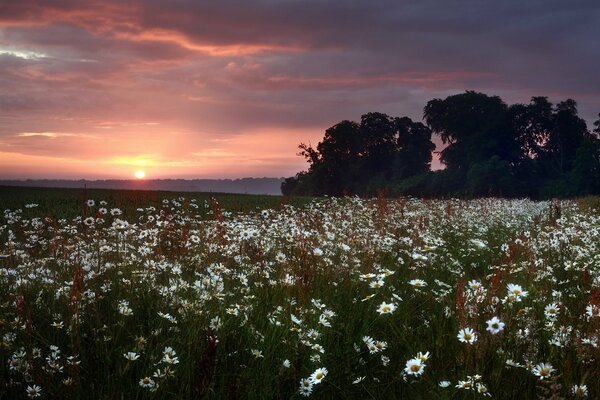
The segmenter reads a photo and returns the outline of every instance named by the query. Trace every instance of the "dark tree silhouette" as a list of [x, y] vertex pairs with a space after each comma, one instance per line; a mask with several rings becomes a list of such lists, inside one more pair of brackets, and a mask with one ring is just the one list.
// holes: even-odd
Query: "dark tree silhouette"
[[434, 133], [440, 135], [443, 143], [447, 145], [440, 153], [440, 159], [449, 169], [467, 172], [472, 165], [486, 161], [495, 155], [511, 163], [517, 161], [521, 153], [521, 149], [512, 129], [512, 124], [507, 105], [498, 97], [469, 91], [465, 93], [451, 96], [443, 100], [437, 99], [428, 102], [424, 110], [424, 116], [425, 120]]
[[330, 195], [334, 196], [360, 194], [358, 195], [373, 194], [380, 190], [388, 188], [394, 180], [407, 177], [428, 171], [431, 160], [431, 152], [435, 147], [431, 140], [431, 131], [423, 124], [413, 122], [409, 117], [393, 118], [383, 113], [367, 113], [362, 116], [360, 124], [350, 121], [343, 121], [326, 130], [323, 140], [314, 149], [311, 145], [300, 144], [300, 154], [309, 162], [309, 170], [305, 173], [286, 179], [282, 186], [283, 194]]
[[[364, 114], [359, 122], [343, 121], [326, 130], [323, 140], [315, 148], [301, 143], [300, 154], [309, 162], [309, 169], [285, 180], [282, 186], [283, 194], [325, 195], [372, 195], [384, 190], [389, 194], [427, 196], [494, 196], [547, 198], [594, 194], [600, 194], [600, 113], [592, 132], [588, 130], [585, 121], [578, 116], [577, 105], [571, 98], [554, 105], [545, 96], [532, 97], [529, 103], [508, 105], [498, 97], [472, 91], [429, 101], [424, 108], [425, 125], [407, 117], [395, 118], [376, 112]], [[445, 169], [440, 171], [430, 171], [430, 165], [435, 147], [431, 140], [432, 133], [438, 135], [445, 146], [439, 154]]]

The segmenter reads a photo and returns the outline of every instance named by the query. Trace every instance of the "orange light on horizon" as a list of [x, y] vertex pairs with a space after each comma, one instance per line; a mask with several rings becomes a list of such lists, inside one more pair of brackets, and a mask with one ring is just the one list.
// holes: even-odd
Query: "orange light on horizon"
[[146, 175], [144, 171], [142, 170], [136, 170], [134, 174], [135, 178], [140, 179], [144, 179]]

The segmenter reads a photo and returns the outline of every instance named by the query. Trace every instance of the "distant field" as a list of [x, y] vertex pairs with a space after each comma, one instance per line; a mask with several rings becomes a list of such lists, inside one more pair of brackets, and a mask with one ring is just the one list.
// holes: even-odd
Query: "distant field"
[[[83, 215], [85, 200], [92, 199], [96, 204], [95, 209], [101, 208], [100, 201], [105, 201], [110, 208], [117, 207], [121, 209], [125, 218], [135, 218], [137, 214], [137, 209], [151, 206], [160, 209], [164, 199], [173, 199], [184, 198], [188, 201], [195, 200], [198, 205], [204, 205], [211, 197], [217, 200], [219, 207], [226, 211], [237, 212], [245, 212], [264, 209], [279, 209], [282, 205], [289, 204], [297, 206], [306, 204], [312, 199], [304, 197], [287, 198], [280, 196], [193, 192], [148, 191], [134, 190], [90, 189], [48, 188], [36, 188], [0, 186], [0, 210], [11, 209], [11, 210], [20, 209], [33, 216], [52, 216], [58, 218], [71, 218]], [[38, 204], [33, 208], [24, 208], [29, 204]], [[208, 211], [208, 207], [199, 208], [199, 212]]]

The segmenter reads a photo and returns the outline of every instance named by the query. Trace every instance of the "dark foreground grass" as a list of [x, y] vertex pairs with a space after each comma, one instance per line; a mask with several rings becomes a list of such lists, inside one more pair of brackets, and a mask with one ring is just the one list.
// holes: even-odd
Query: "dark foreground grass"
[[[198, 205], [203, 205], [212, 198], [216, 200], [222, 210], [236, 213], [254, 211], [264, 209], [278, 209], [287, 204], [298, 206], [307, 204], [312, 199], [305, 197], [289, 197], [266, 195], [231, 194], [223, 193], [154, 191], [132, 190], [53, 188], [39, 188], [0, 186], [0, 210], [9, 210], [22, 209], [25, 215], [46, 216], [57, 218], [73, 218], [84, 214], [84, 205], [87, 199], [93, 199], [96, 204], [95, 211], [100, 207], [99, 201], [105, 201], [108, 208], [120, 208], [123, 212], [123, 218], [137, 218], [137, 209], [149, 207], [162, 208], [164, 199], [173, 199], [184, 198], [188, 201], [195, 200]], [[39, 206], [29, 209], [24, 207], [29, 204], [36, 204]], [[210, 209], [207, 207], [200, 207], [199, 212]]]

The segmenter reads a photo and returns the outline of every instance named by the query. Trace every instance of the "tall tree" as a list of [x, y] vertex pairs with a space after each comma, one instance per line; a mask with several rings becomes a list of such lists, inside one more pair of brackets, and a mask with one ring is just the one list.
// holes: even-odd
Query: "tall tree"
[[498, 97], [472, 91], [468, 91], [462, 94], [450, 96], [443, 100], [435, 99], [428, 102], [424, 109], [424, 117], [426, 122], [435, 134], [439, 135], [446, 146], [441, 152], [440, 160], [451, 170], [459, 170], [466, 173], [471, 166], [489, 159], [494, 156], [512, 163], [517, 161], [521, 153], [519, 142], [514, 133], [510, 116], [507, 105]]
[[343, 121], [326, 130], [323, 140], [314, 149], [311, 145], [300, 144], [300, 155], [304, 156], [310, 165], [307, 172], [286, 180], [282, 186], [285, 193], [320, 195], [341, 195], [374, 193], [379, 189], [392, 185], [395, 179], [399, 179], [428, 171], [431, 160], [431, 152], [435, 147], [431, 141], [431, 130], [423, 124], [414, 122], [408, 118], [393, 118], [385, 114], [373, 112], [362, 115], [360, 124], [350, 121]]
[[432, 153], [435, 149], [435, 146], [431, 140], [432, 132], [427, 126], [419, 122], [414, 122], [408, 117], [394, 118], [394, 125], [396, 133], [396, 144], [397, 152], [394, 164], [394, 179], [403, 179], [415, 175], [424, 173], [430, 170], [430, 164], [432, 160]]
[[543, 147], [543, 154], [548, 168], [556, 174], [561, 175], [569, 171], [572, 167], [577, 153], [577, 149], [582, 145], [584, 140], [590, 136], [585, 121], [578, 116], [577, 105], [575, 101], [570, 98], [557, 104], [552, 117], [552, 127], [547, 141]]

